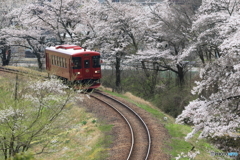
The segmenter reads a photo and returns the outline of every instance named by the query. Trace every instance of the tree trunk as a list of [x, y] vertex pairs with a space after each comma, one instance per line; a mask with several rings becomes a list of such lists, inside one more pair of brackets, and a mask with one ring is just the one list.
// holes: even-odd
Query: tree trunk
[[8, 151], [7, 149], [7, 145], [6, 141], [7, 141], [6, 137], [3, 137], [3, 141], [1, 149], [3, 150], [4, 155], [4, 159], [7, 160], [8, 158], [8, 153], [7, 155]]
[[2, 51], [2, 56], [3, 54], [2, 59], [2, 66], [4, 66], [9, 65], [9, 64], [11, 57], [11, 51], [9, 47], [5, 47]]
[[116, 72], [116, 84], [115, 82], [116, 86], [116, 91], [119, 92], [121, 91], [121, 72], [120, 68], [121, 64], [120, 65], [121, 60], [121, 56], [118, 56], [117, 54], [116, 59], [116, 66], [115, 64]]
[[152, 68], [148, 68], [146, 67], [146, 63], [145, 61], [141, 61], [142, 67], [143, 70], [146, 77], [146, 79], [144, 83], [145, 89], [145, 97], [151, 98], [149, 97], [151, 97], [155, 94], [155, 90], [157, 83], [158, 74], [159, 70], [159, 67], [157, 62], [151, 62], [152, 64]]
[[40, 58], [37, 58], [38, 63], [38, 67], [41, 71], [43, 69], [43, 65], [41, 61], [41, 57], [39, 57]]
[[198, 52], [199, 57], [201, 60], [204, 65], [205, 63], [203, 51], [201, 48], [202, 47], [199, 47]]
[[[16, 154], [14, 150], [14, 146], [15, 138], [13, 134], [12, 135], [10, 140], [9, 153], [9, 157], [14, 157], [15, 153]], [[13, 131], [14, 131], [14, 130], [13, 129]]]
[[157, 84], [157, 81], [159, 68], [158, 64], [155, 62], [153, 62], [153, 68], [152, 79], [151, 83], [152, 81], [151, 91], [153, 96], [155, 93], [155, 88]]
[[141, 61], [142, 67], [147, 78], [151, 77], [150, 76], [150, 74], [146, 67], [145, 62], [143, 61]]
[[178, 64], [177, 65], [177, 71], [178, 69], [177, 76], [177, 83], [180, 87], [181, 86], [184, 84], [184, 70], [182, 66]]
[[41, 71], [42, 69], [41, 55], [40, 52], [41, 52], [39, 48], [35, 47], [34, 48], [34, 44], [33, 46], [31, 42], [28, 38], [27, 40], [28, 44], [32, 47], [30, 48], [33, 48], [33, 54], [37, 57], [38, 67]]
[[41, 71], [43, 69], [43, 65], [41, 61], [41, 56], [38, 52], [34, 51], [33, 54], [37, 57], [38, 67]]

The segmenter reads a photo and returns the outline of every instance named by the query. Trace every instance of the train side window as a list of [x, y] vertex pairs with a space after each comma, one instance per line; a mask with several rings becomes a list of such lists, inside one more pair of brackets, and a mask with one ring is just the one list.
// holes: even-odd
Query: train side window
[[89, 60], [84, 60], [84, 68], [89, 68], [90, 66]]
[[99, 68], [100, 66], [100, 56], [93, 56], [92, 59], [94, 69], [95, 68]]
[[54, 64], [53, 55], [51, 55], [51, 63]]
[[57, 65], [57, 60], [55, 55], [54, 58], [54, 65]]
[[58, 58], [59, 62], [59, 66], [61, 67], [61, 57]]
[[73, 57], [72, 59], [73, 65], [73, 69], [81, 69], [81, 57]]
[[64, 58], [64, 67], [67, 68], [66, 58]]
[[60, 59], [57, 55], [57, 66], [60, 66]]
[[52, 63], [54, 66], [54, 56], [52, 54]]
[[59, 56], [58, 59], [58, 64], [59, 68], [61, 65], [60, 64], [61, 60]]
[[62, 58], [62, 67], [65, 68], [65, 58]]
[[63, 59], [64, 58], [60, 57], [60, 67], [63, 67]]
[[61, 66], [61, 59], [62, 58], [58, 57], [58, 66]]

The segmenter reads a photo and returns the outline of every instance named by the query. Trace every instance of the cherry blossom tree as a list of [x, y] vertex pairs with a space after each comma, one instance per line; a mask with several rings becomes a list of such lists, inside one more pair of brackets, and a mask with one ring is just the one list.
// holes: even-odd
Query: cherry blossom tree
[[38, 59], [38, 63], [40, 70], [42, 67], [41, 58], [44, 56], [43, 51], [46, 46], [50, 45], [68, 43], [68, 42], [73, 43], [74, 41], [74, 34], [73, 32], [77, 25], [81, 22], [81, 18], [80, 7], [81, 1], [79, 0], [78, 1], [72, 0], [62, 1], [54, 0], [50, 2], [48, 0], [40, 1], [40, 3], [36, 3], [23, 6], [14, 10], [5, 16], [10, 20], [11, 27], [3, 28], [2, 31], [3, 37], [7, 39], [7, 43], [12, 46], [16, 45], [31, 49], [33, 53]]
[[135, 3], [113, 3], [110, 1], [105, 1], [105, 4], [94, 3], [102, 7], [95, 7], [97, 8], [90, 7], [86, 12], [89, 18], [87, 20], [89, 21], [88, 25], [90, 34], [89, 35], [89, 39], [85, 42], [88, 47], [99, 49], [105, 59], [109, 60], [115, 64], [116, 72], [116, 89], [117, 91], [121, 90], [121, 64], [123, 60], [126, 55], [135, 54], [139, 49], [143, 45], [144, 41], [143, 37], [146, 32], [147, 26], [146, 28], [145, 14], [144, 10], [141, 4]]
[[42, 32], [41, 29], [33, 27], [29, 27], [19, 26], [20, 27], [15, 26], [13, 27], [11, 27], [3, 29], [2, 30], [3, 35], [6, 40], [6, 44], [10, 46], [18, 46], [23, 47], [29, 49], [31, 49], [33, 54], [37, 57], [39, 70], [40, 69], [42, 69], [42, 63], [41, 59], [43, 56], [43, 49], [45, 48], [46, 44], [44, 40], [45, 40], [45, 36], [41, 36]]
[[29, 12], [26, 8], [22, 7], [24, 8], [18, 8], [14, 9], [5, 16], [9, 21], [9, 27], [6, 27], [1, 30], [2, 35], [0, 36], [5, 39], [6, 39], [6, 43], [10, 46], [18, 46], [26, 48], [31, 49], [34, 55], [37, 57], [38, 61], [38, 65], [40, 69], [42, 68], [42, 64], [41, 59], [43, 56], [43, 49], [45, 45], [45, 39], [44, 32], [47, 32], [40, 27], [42, 26], [37, 25], [36, 21], [37, 20], [30, 16]]
[[[71, 103], [73, 103], [77, 100], [83, 97], [76, 96], [80, 98], [76, 98], [73, 91], [69, 90], [67, 86], [63, 85], [61, 81], [54, 79], [43, 81], [42, 80], [36, 81], [24, 81], [26, 82], [17, 81], [16, 86], [12, 80], [12, 82], [4, 82], [2, 78], [1, 83], [1, 87], [2, 89], [0, 93], [1, 97], [0, 102], [0, 151], [4, 157], [4, 159], [9, 159], [13, 157], [18, 153], [24, 152], [28, 150], [31, 146], [33, 141], [38, 141], [47, 135], [55, 133], [60, 121], [58, 121], [64, 111], [65, 107]], [[15, 86], [11, 88], [10, 86]], [[44, 151], [44, 148], [41, 149]]]
[[10, 48], [6, 43], [6, 39], [3, 38], [0, 42], [0, 49], [1, 51], [0, 56], [2, 60], [2, 66], [4, 66], [8, 65], [11, 59], [11, 52]]
[[145, 43], [144, 48], [137, 53], [137, 56], [133, 57], [142, 63], [143, 68], [145, 71], [145, 64], [150, 62], [154, 66], [158, 66], [154, 68], [160, 71], [164, 71], [168, 70], [173, 72], [177, 75], [178, 79], [178, 84], [182, 85], [184, 82], [184, 74], [188, 71], [185, 63], [184, 62], [185, 60], [189, 60], [189, 54], [185, 54], [184, 50], [188, 45], [192, 36], [190, 30], [192, 25], [193, 17], [195, 10], [189, 3], [182, 5], [174, 5], [168, 1], [164, 1], [164, 3], [160, 3], [153, 6], [149, 7], [148, 22], [148, 32], [145, 36]]
[[[195, 133], [199, 131], [201, 132], [200, 137], [210, 138], [211, 139], [224, 138], [228, 137], [234, 139], [239, 145], [240, 111], [240, 63], [239, 48], [240, 44], [239, 37], [240, 34], [239, 21], [236, 20], [240, 18], [239, 10], [240, 4], [238, 0], [232, 0], [228, 1], [224, 0], [217, 1], [213, 0], [209, 1], [205, 0], [200, 8], [198, 17], [193, 24], [193, 30], [206, 29], [205, 31], [199, 34], [197, 38], [200, 42], [194, 42], [190, 48], [195, 51], [204, 43], [209, 50], [209, 54], [215, 54], [216, 58], [213, 62], [208, 62], [200, 73], [201, 81], [196, 82], [196, 87], [193, 88], [192, 93], [199, 95], [199, 98], [189, 103], [189, 104], [177, 119], [177, 123], [186, 123], [194, 125], [194, 129], [186, 138], [190, 137]], [[236, 149], [240, 146], [238, 145], [234, 148]], [[228, 150], [230, 146], [225, 146]], [[225, 143], [221, 142], [223, 147]]]
[[[7, 44], [6, 39], [7, 38], [0, 38], [0, 56], [2, 60], [2, 65], [4, 66], [9, 64], [11, 57], [11, 53], [10, 46]], [[0, 16], [0, 29], [1, 29], [8, 26], [8, 21], [4, 16]], [[1, 13], [0, 11], [0, 14], [5, 15], [7, 12], [9, 8], [5, 6], [6, 7], [5, 9], [7, 10], [3, 10]], [[1, 35], [1, 31], [0, 33]]]
[[236, 0], [229, 0], [231, 1], [224, 0], [216, 1], [212, 0], [207, 2], [203, 1], [202, 7], [199, 10], [199, 15], [195, 17], [195, 21], [192, 28], [192, 32], [196, 35], [192, 40], [193, 45], [187, 49], [186, 53], [189, 52], [193, 52], [197, 53], [203, 64], [205, 64], [205, 61], [210, 61], [214, 59], [219, 58], [221, 55], [219, 46], [225, 39], [227, 34], [223, 34], [223, 26], [228, 18], [230, 16], [239, 9], [238, 7], [238, 3], [240, 3]]
[[33, 4], [27, 8], [31, 10], [32, 16], [37, 20], [39, 24], [45, 28], [49, 33], [52, 33], [60, 44], [69, 43], [67, 42], [73, 43], [74, 41], [74, 31], [76, 27], [80, 24], [82, 20], [81, 16], [82, 16], [81, 8], [81, 4], [85, 2], [81, 0], [53, 0], [49, 2], [48, 0], [44, 0], [46, 1], [42, 1], [39, 5], [35, 5]]

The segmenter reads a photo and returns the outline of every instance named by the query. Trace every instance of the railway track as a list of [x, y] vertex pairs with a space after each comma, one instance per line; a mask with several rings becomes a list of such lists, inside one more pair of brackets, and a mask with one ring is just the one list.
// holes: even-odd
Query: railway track
[[0, 67], [0, 71], [2, 72], [13, 73], [19, 73], [19, 71], [17, 70], [7, 68], [3, 67]]
[[131, 136], [128, 135], [127, 137], [131, 137], [129, 141], [131, 141], [128, 146], [128, 153], [126, 157], [122, 157], [121, 159], [132, 160], [148, 160], [150, 152], [151, 146], [151, 136], [148, 128], [145, 122], [144, 121], [135, 111], [125, 104], [114, 98], [100, 92], [101, 91], [97, 91], [90, 95], [102, 103], [114, 109], [124, 120], [128, 126], [130, 132], [125, 134], [131, 134]]
[[0, 72], [12, 73], [13, 74], [27, 75], [33, 77], [34, 77], [48, 78], [49, 77], [45, 76], [39, 74], [35, 74], [25, 71], [18, 70], [16, 69], [12, 69], [4, 67], [0, 67]]
[[[145, 122], [144, 121], [135, 111], [125, 104], [114, 98], [100, 92], [100, 91], [97, 90], [90, 95], [101, 102], [115, 110], [120, 117], [124, 120], [128, 127], [129, 132], [127, 133], [121, 133], [127, 135], [122, 135], [120, 136], [128, 137], [128, 142], [123, 143], [127, 145], [124, 145], [124, 153], [126, 153], [126, 157], [121, 157], [121, 159], [125, 160], [148, 160], [150, 156], [151, 146], [152, 142], [151, 141], [151, 136], [148, 128]], [[11, 69], [3, 67], [0, 67], [0, 72], [7, 72], [15, 74], [20, 74], [22, 75], [29, 74], [28, 72]], [[39, 76], [44, 77], [40, 75], [39, 75], [34, 74], [29, 76], [35, 76], [35, 77]]]

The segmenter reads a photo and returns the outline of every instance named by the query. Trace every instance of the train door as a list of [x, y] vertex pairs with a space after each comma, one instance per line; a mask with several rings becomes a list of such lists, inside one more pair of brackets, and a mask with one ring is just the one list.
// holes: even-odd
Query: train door
[[83, 63], [83, 69], [84, 79], [90, 79], [91, 77], [91, 70], [90, 59], [91, 61], [90, 57], [83, 57], [83, 61], [84, 65]]

